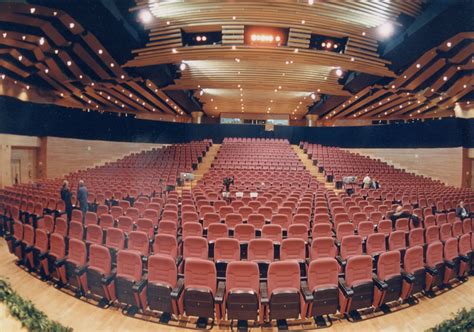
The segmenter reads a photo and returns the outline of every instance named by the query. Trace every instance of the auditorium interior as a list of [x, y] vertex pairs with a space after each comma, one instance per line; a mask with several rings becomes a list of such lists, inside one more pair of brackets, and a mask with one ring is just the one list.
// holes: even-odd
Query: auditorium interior
[[176, 331], [199, 330], [228, 331], [474, 331], [474, 19], [474, 0], [0, 0], [0, 331]]

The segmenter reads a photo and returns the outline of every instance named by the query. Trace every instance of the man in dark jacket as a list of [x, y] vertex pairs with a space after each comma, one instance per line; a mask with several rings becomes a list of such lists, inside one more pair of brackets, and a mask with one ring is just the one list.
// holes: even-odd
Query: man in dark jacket
[[69, 188], [69, 181], [65, 180], [61, 189], [60, 194], [62, 200], [64, 201], [66, 209], [68, 223], [69, 222], [71, 221], [72, 209], [72, 199], [71, 201], [72, 196], [71, 192]]
[[469, 211], [467, 207], [466, 208], [463, 201], [461, 201], [456, 209], [456, 216], [462, 220], [472, 217], [472, 213]]
[[79, 182], [77, 195], [77, 199], [79, 202], [80, 208], [82, 212], [83, 216], [83, 221], [84, 223], [86, 213], [88, 209], [88, 199], [87, 201], [88, 196], [88, 192], [83, 180], [80, 180]]

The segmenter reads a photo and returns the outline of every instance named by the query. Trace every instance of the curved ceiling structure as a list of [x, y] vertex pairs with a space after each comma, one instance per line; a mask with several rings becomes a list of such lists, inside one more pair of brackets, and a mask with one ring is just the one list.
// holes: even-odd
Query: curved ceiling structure
[[[430, 15], [429, 24], [436, 24], [437, 17], [429, 12], [437, 3], [428, 0], [402, 1], [336, 1], [280, 0], [238, 1], [208, 0], [194, 1], [172, 0], [139, 0], [112, 10], [105, 0], [96, 1], [115, 15], [128, 11], [138, 19], [144, 13], [148, 15], [144, 28], [148, 33], [148, 42], [143, 41], [143, 47], [134, 50], [128, 45], [119, 45], [122, 32], [114, 37], [115, 22], [88, 19], [87, 9], [93, 7], [89, 1], [75, 2], [70, 7], [47, 0], [32, 0], [25, 3], [0, 3], [0, 94], [12, 96], [25, 100], [100, 111], [129, 113], [142, 118], [173, 121], [191, 121], [191, 111], [202, 111], [210, 117], [229, 116], [285, 116], [297, 122], [312, 113], [323, 125], [345, 120], [375, 121], [453, 116], [456, 105], [468, 109], [472, 99], [473, 35], [472, 28], [460, 27], [448, 37], [431, 42], [431, 48], [417, 53], [417, 59], [405, 66], [394, 65], [385, 51], [389, 38], [380, 35], [386, 25], [400, 35]], [[142, 23], [137, 20], [129, 24], [141, 31]], [[402, 43], [414, 43], [407, 32]]]

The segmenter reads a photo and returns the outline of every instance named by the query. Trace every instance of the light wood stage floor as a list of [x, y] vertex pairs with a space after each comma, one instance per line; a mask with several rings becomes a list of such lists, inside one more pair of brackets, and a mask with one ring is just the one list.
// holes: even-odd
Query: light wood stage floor
[[[56, 320], [67, 326], [71, 327], [76, 331], [131, 331], [135, 330], [146, 331], [185, 331], [189, 329], [180, 329], [128, 317], [122, 314], [120, 310], [115, 308], [101, 309], [71, 296], [36, 278], [15, 264], [15, 256], [10, 254], [4, 239], [0, 239], [0, 277], [9, 280], [13, 288], [23, 297], [31, 300], [38, 308], [46, 313], [50, 319]], [[453, 313], [464, 307], [469, 308], [474, 307], [474, 279], [472, 276], [469, 281], [432, 299], [421, 297], [419, 303], [411, 307], [378, 317], [354, 323], [350, 323], [346, 320], [335, 321], [332, 327], [322, 330], [332, 331], [423, 331], [451, 317]], [[0, 319], [0, 331], [12, 331], [12, 325], [8, 323], [6, 319]], [[261, 331], [268, 331], [277, 330], [277, 328], [265, 327]], [[215, 326], [214, 330], [230, 330], [229, 327], [220, 328]], [[261, 329], [252, 328], [251, 331], [256, 331]]]

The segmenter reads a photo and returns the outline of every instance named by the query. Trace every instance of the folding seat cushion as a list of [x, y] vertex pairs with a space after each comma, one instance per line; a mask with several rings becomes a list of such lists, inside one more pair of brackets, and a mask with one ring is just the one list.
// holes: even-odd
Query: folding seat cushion
[[[57, 219], [56, 217], [54, 232], [59, 234], [63, 236], [63, 237], [67, 237], [68, 233], [68, 224], [66, 219], [59, 217]], [[79, 221], [82, 225], [82, 221], [83, 220]]]
[[398, 250], [402, 252], [402, 256], [403, 255], [405, 250], [406, 250], [406, 239], [405, 232], [400, 230], [391, 233], [389, 237], [389, 241], [388, 243], [389, 249], [390, 251], [394, 250]]
[[86, 212], [85, 218], [85, 222], [84, 223], [86, 227], [93, 224], [96, 225], [97, 225], [98, 221], [97, 214], [93, 212]]
[[300, 269], [296, 261], [289, 260], [287, 261], [280, 261], [271, 263], [268, 272], [268, 289], [269, 303], [267, 308], [269, 312], [268, 316], [270, 320], [276, 319], [276, 320], [292, 318], [298, 319], [304, 307], [304, 305], [300, 291]]
[[60, 269], [62, 268], [65, 262], [66, 250], [66, 243], [64, 238], [61, 234], [53, 233], [50, 237], [50, 248], [46, 255], [46, 259], [41, 261], [43, 270], [46, 276], [52, 276], [56, 281], [60, 282], [62, 281]]
[[82, 240], [84, 236], [84, 229], [82, 223], [76, 221], [72, 221], [70, 222], [69, 233], [69, 239], [75, 239]]
[[423, 229], [419, 228], [415, 228], [410, 231], [408, 238], [408, 243], [410, 247], [417, 246], [424, 246], [425, 242], [424, 240], [424, 236]]
[[277, 245], [281, 243], [283, 236], [283, 231], [281, 225], [270, 224], [268, 225], [264, 225], [262, 228], [262, 238], [265, 238], [270, 239]]
[[21, 243], [23, 242], [24, 227], [22, 223], [18, 221], [13, 222], [13, 233], [10, 234], [6, 236], [6, 240], [8, 245], [9, 251], [9, 252], [14, 254], [17, 256], [18, 260], [22, 260], [23, 258], [23, 252]]
[[392, 231], [392, 222], [389, 220], [381, 220], [383, 221], [379, 222], [377, 229], [377, 232], [380, 233], [384, 234], [385, 236], [389, 236]]
[[122, 230], [124, 233], [128, 233], [134, 230], [134, 224], [132, 218], [125, 216], [120, 216], [117, 221], [117, 228]]
[[426, 252], [426, 272], [425, 291], [431, 291], [433, 288], [441, 286], [443, 284], [445, 272], [445, 265], [443, 257], [443, 245], [440, 241], [436, 241], [428, 244]]
[[473, 263], [472, 265], [473, 257], [473, 249], [471, 246], [471, 238], [470, 234], [463, 234], [459, 239], [460, 266], [459, 270], [459, 274], [461, 277], [473, 270]]
[[162, 317], [170, 314], [179, 315], [178, 304], [179, 296], [184, 286], [184, 279], [177, 279], [177, 267], [174, 259], [170, 256], [158, 254], [154, 254], [148, 258], [147, 293], [147, 303], [150, 310], [162, 312]]
[[142, 260], [140, 255], [141, 254], [133, 250], [120, 250], [117, 254], [117, 273], [115, 279], [115, 295], [119, 303], [133, 306], [142, 310], [146, 309], [147, 304], [146, 295], [146, 281], [142, 277]]
[[312, 294], [312, 300], [305, 297], [305, 301], [308, 307], [304, 312], [308, 312], [310, 316], [317, 317], [336, 313], [339, 304], [338, 297], [338, 280], [339, 266], [335, 258], [328, 257], [326, 258], [320, 258], [310, 262], [308, 270], [308, 279], [307, 284], [309, 292]]
[[240, 224], [235, 226], [234, 233], [234, 238], [236, 238], [241, 244], [244, 243], [248, 243], [250, 240], [255, 238], [256, 232], [254, 225], [250, 224]]
[[339, 298], [340, 312], [346, 314], [354, 310], [365, 308], [375, 305], [374, 300], [374, 283], [372, 277], [372, 260], [370, 256], [366, 255], [356, 255], [349, 258], [345, 270], [345, 279], [339, 279]]
[[143, 257], [147, 257], [149, 254], [150, 248], [148, 235], [146, 233], [139, 231], [133, 231], [128, 234], [128, 241], [127, 246], [128, 250], [132, 250], [137, 252]]
[[243, 219], [241, 215], [237, 213], [229, 213], [224, 217], [224, 221], [230, 230], [232, 230], [234, 229], [236, 225], [241, 224], [243, 223]]
[[139, 231], [145, 232], [149, 238], [150, 239], [152, 239], [154, 235], [154, 227], [153, 222], [151, 219], [143, 218], [139, 218], [136, 223], [136, 230]]
[[68, 247], [68, 254], [65, 258], [65, 263], [58, 266], [58, 270], [61, 282], [74, 290], [78, 293], [82, 290], [82, 284], [86, 281], [85, 276], [86, 269], [87, 253], [86, 246], [84, 242], [80, 240], [73, 238], [69, 240]]
[[348, 223], [344, 222], [338, 224], [336, 230], [336, 237], [339, 242], [342, 241], [342, 240], [345, 236], [354, 235], [354, 226], [352, 223]]
[[398, 300], [401, 297], [402, 293], [403, 280], [400, 267], [400, 252], [396, 250], [394, 251], [385, 252], [380, 254], [377, 264], [377, 278], [375, 278], [374, 297], [374, 303], [376, 307], [378, 307], [383, 304]]
[[103, 232], [101, 227], [97, 225], [91, 225], [87, 228], [86, 237], [86, 244], [89, 245], [94, 244], [101, 245], [103, 242]]
[[257, 213], [253, 213], [248, 216], [247, 223], [255, 226], [256, 230], [261, 230], [265, 224], [265, 216], [261, 214]]
[[216, 303], [223, 299], [224, 287], [220, 288], [218, 295], [217, 291], [216, 276], [217, 278], [216, 268], [213, 262], [207, 260], [195, 258], [190, 258], [186, 263], [184, 273], [184, 292], [180, 302], [180, 313], [183, 313], [187, 316], [193, 316], [205, 318], [214, 318], [215, 312], [218, 320], [221, 316], [220, 307], [221, 303]]
[[112, 215], [108, 214], [102, 214], [100, 218], [100, 225], [102, 229], [106, 230], [115, 226], [115, 223], [114, 218]]
[[219, 223], [220, 223], [221, 219], [219, 214], [215, 213], [205, 213], [203, 217], [203, 225], [204, 229], [206, 229], [208, 228], [210, 224]]
[[331, 258], [335, 258], [337, 254], [337, 248], [334, 239], [331, 237], [320, 237], [318, 238], [314, 238], [311, 245], [310, 256], [311, 261], [322, 258], [330, 257]]
[[425, 231], [425, 239], [427, 244], [428, 244], [439, 241], [440, 240], [439, 227], [437, 226], [429, 226]]
[[202, 226], [199, 222], [195, 223], [196, 222], [188, 222], [182, 225], [182, 236], [183, 240], [190, 236], [195, 236], [199, 237], [202, 236], [203, 231]]
[[[460, 258], [458, 246], [458, 238], [448, 238], [444, 244], [444, 248], [443, 255], [444, 253], [445, 271], [443, 283], [445, 284], [449, 284], [450, 280], [454, 279], [459, 277], [460, 267]], [[449, 225], [451, 224], [446, 224]]]
[[447, 223], [443, 224], [442, 224], [440, 228], [440, 240], [444, 242], [445, 241], [452, 237], [451, 226], [451, 224]]
[[289, 226], [288, 231], [288, 238], [298, 238], [303, 239], [307, 244], [308, 240], [308, 228], [309, 227], [304, 224], [293, 224]]
[[223, 317], [227, 316], [228, 320], [259, 320], [262, 324], [264, 317], [264, 309], [260, 301], [260, 293], [259, 268], [257, 263], [249, 261], [234, 261], [227, 264], [226, 277], [226, 292]]

